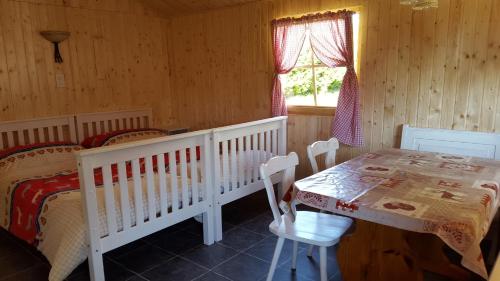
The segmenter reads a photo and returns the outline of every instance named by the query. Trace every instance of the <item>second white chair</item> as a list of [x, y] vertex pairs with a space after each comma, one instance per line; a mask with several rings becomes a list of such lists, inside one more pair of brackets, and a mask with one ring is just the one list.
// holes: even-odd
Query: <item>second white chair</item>
[[[314, 175], [319, 172], [319, 167], [316, 159], [318, 156], [325, 155], [324, 164], [326, 169], [330, 168], [335, 166], [336, 156], [336, 152], [339, 148], [339, 143], [336, 138], [332, 138], [327, 141], [317, 141], [312, 144], [307, 146], [307, 155]], [[307, 255], [312, 258], [312, 254], [314, 245], [310, 245]], [[322, 209], [320, 212], [324, 212]]]
[[273, 185], [270, 178], [275, 174], [282, 173], [282, 177], [281, 182], [284, 187], [289, 187], [294, 183], [295, 177], [295, 166], [298, 165], [298, 157], [295, 152], [291, 152], [288, 156], [279, 156], [271, 159], [260, 167], [260, 174], [264, 182], [274, 220], [269, 226], [270, 231], [279, 237], [274, 253], [270, 269], [268, 274], [267, 281], [271, 281], [273, 277], [285, 239], [289, 239], [294, 241], [293, 248], [292, 265], [292, 269], [296, 269], [298, 242], [301, 242], [320, 247], [320, 265], [321, 281], [327, 281], [327, 248], [338, 243], [341, 237], [350, 226], [353, 221], [348, 218], [335, 216], [321, 213], [305, 211], [300, 211], [296, 212], [295, 221], [290, 220], [289, 216], [280, 213], [275, 196]]
[[327, 141], [317, 141], [312, 144], [307, 146], [307, 154], [314, 174], [319, 172], [318, 163], [317, 165], [316, 157], [325, 154], [325, 169], [332, 168], [335, 164], [336, 152], [339, 147], [339, 143], [336, 138], [332, 138]]

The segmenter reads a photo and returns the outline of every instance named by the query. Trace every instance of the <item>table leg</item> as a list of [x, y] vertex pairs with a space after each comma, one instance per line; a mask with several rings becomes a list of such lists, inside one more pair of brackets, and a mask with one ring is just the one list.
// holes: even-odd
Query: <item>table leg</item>
[[342, 238], [337, 254], [337, 258], [344, 281], [400, 280], [411, 281], [423, 281], [423, 270], [434, 272], [450, 277], [454, 280], [469, 280], [471, 274], [466, 270], [458, 266], [451, 264], [442, 251], [444, 243], [439, 238], [429, 234], [421, 234], [398, 229], [357, 219], [355, 232]]

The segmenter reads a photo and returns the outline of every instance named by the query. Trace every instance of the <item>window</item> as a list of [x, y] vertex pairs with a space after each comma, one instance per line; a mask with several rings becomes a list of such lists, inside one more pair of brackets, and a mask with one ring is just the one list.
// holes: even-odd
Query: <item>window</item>
[[[330, 68], [325, 65], [315, 56], [310, 43], [309, 37], [309, 33], [307, 32], [305, 41], [296, 65], [288, 74], [282, 75], [282, 81], [288, 106], [315, 106], [336, 107], [340, 88], [346, 69], [345, 67]], [[356, 61], [358, 44], [359, 14], [353, 14], [353, 32], [354, 56]]]

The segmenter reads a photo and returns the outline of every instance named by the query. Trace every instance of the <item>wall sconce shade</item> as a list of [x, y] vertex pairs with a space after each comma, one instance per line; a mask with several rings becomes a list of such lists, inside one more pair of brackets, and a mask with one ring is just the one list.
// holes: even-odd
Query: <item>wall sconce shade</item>
[[428, 8], [437, 8], [438, 6], [438, 0], [400, 0], [400, 3], [403, 5], [411, 5], [414, 10], [422, 10]]
[[70, 32], [64, 31], [43, 31], [39, 33], [47, 40], [53, 43], [54, 45], [54, 58], [56, 63], [62, 63], [63, 61], [59, 51], [59, 43], [65, 40], [70, 36]]

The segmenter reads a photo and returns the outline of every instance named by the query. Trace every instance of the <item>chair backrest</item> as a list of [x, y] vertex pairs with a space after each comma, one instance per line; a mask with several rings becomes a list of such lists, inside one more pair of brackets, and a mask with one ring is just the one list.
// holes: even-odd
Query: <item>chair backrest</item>
[[452, 154], [500, 160], [500, 134], [479, 132], [452, 130], [424, 128], [415, 128], [408, 125], [404, 125], [403, 130], [401, 148], [403, 149]]
[[281, 222], [281, 213], [280, 213], [275, 195], [273, 185], [271, 178], [274, 174], [282, 173], [282, 177], [278, 183], [281, 183], [286, 190], [294, 183], [295, 179], [295, 168], [298, 164], [298, 157], [295, 152], [291, 152], [286, 156], [279, 156], [271, 158], [267, 163], [261, 164], [260, 169], [260, 175], [264, 182], [269, 202], [275, 221]]
[[316, 159], [319, 155], [325, 154], [325, 168], [332, 168], [335, 164], [336, 152], [339, 147], [339, 143], [336, 138], [332, 138], [327, 141], [317, 141], [312, 144], [307, 146], [307, 154], [314, 174], [319, 172], [318, 165]]

